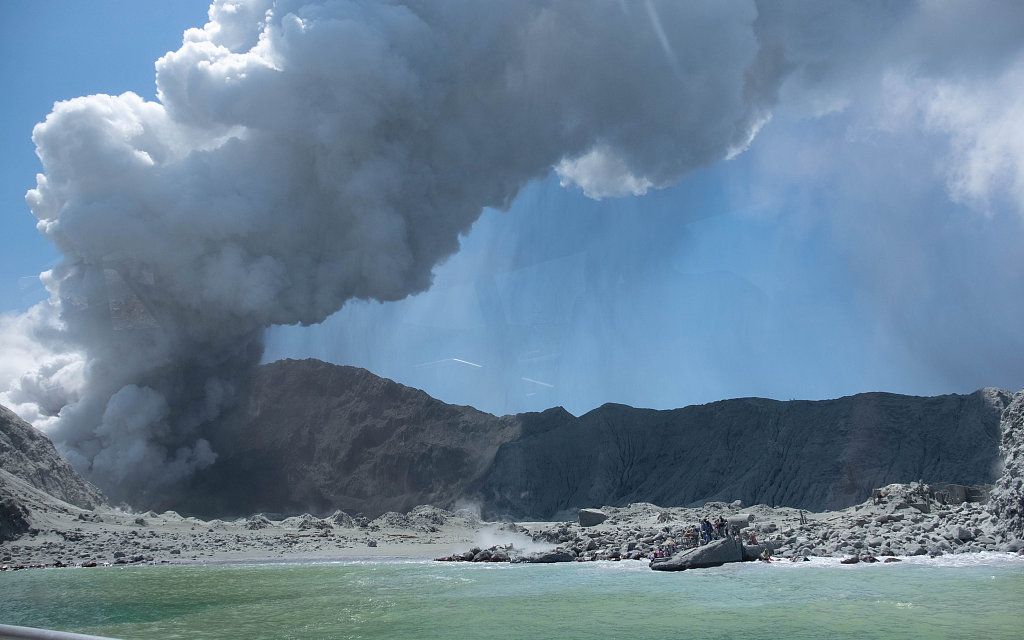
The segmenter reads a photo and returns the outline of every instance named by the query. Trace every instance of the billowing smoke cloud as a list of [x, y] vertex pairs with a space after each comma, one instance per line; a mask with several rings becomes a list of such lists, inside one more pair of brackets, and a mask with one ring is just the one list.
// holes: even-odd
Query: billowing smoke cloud
[[[216, 0], [207, 25], [185, 32], [183, 46], [156, 62], [157, 102], [133, 94], [88, 96], [59, 103], [33, 134], [44, 172], [26, 198], [42, 230], [65, 254], [61, 264], [43, 277], [54, 299], [60, 351], [71, 354], [18, 381], [7, 397], [20, 406], [33, 403], [70, 459], [115, 497], [145, 501], [217, 458], [202, 434], [234, 402], [261, 353], [263, 332], [269, 325], [319, 322], [352, 299], [396, 300], [430, 287], [432, 268], [453, 253], [484, 207], [506, 207], [523, 185], [556, 167], [563, 181], [597, 197], [638, 193], [670, 184], [687, 171], [743, 149], [766, 119], [782, 70], [776, 49], [763, 49], [755, 32], [756, 8], [749, 2], [686, 3], [548, 2], [480, 3]], [[73, 389], [54, 381], [77, 370], [81, 384]]]
[[[761, 7], [754, 27], [763, 49], [775, 47], [787, 72], [768, 122], [747, 152], [682, 180], [679, 186], [641, 198], [587, 203], [573, 189], [558, 189], [559, 178], [540, 180], [518, 197], [510, 215], [485, 214], [458, 254], [441, 267], [430, 291], [394, 304], [352, 304], [316, 328], [277, 327], [269, 333], [266, 358], [311, 356], [364, 367], [448, 400], [502, 414], [561, 405], [578, 414], [610, 401], [663, 409], [729, 397], [826, 398], [876, 389], [923, 395], [968, 391], [990, 385], [1016, 389], [1024, 382], [1024, 339], [1017, 325], [1024, 314], [1024, 204], [1019, 186], [1024, 154], [1020, 132], [1024, 13], [1019, 2], [888, 3], [770, 2]], [[486, 366], [478, 369], [445, 363], [422, 367], [452, 354]], [[540, 387], [524, 378], [555, 384]]]
[[[430, 287], [433, 268], [459, 249], [459, 241], [486, 207], [506, 208], [526, 183], [555, 171], [562, 184], [596, 198], [638, 195], [673, 184], [691, 169], [741, 154], [771, 118], [777, 102], [788, 102], [791, 112], [824, 113], [840, 109], [893, 59], [928, 74], [960, 78], [1018, 45], [1020, 16], [1010, 3], [994, 4], [979, 59], [947, 53], [985, 11], [963, 4], [683, 2], [369, 2], [337, 0], [216, 0], [204, 27], [185, 32], [183, 46], [156, 62], [157, 102], [133, 94], [88, 96], [59, 103], [33, 134], [44, 171], [27, 198], [41, 229], [65, 254], [60, 266], [43, 275], [53, 302], [33, 312], [32, 333], [57, 355], [40, 357], [40, 370], [18, 377], [4, 397], [47, 427], [74, 464], [115, 497], [147, 503], [218, 457], [202, 436], [238, 399], [262, 351], [264, 331], [269, 326], [318, 323], [353, 299], [397, 300]], [[906, 106], [935, 130], [974, 128], [976, 133], [954, 139], [966, 162], [948, 181], [960, 198], [988, 197], [993, 179], [1019, 184], [1019, 163], [993, 168], [971, 161], [971, 149], [998, 144], [1020, 149], [988, 129], [988, 116], [957, 108], [955, 84], [933, 85], [948, 101]], [[1019, 74], [1009, 73], [1002, 81], [1011, 87]]]

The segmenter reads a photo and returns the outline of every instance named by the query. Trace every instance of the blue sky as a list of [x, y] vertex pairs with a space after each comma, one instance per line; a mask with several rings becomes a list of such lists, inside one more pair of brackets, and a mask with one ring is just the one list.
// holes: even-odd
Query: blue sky
[[25, 192], [34, 185], [35, 175], [41, 170], [31, 139], [32, 127], [49, 113], [55, 101], [96, 93], [118, 94], [130, 90], [148, 97], [154, 96], [153, 62], [162, 54], [179, 46], [183, 29], [204, 22], [208, 3], [194, 0], [129, 2], [70, 2], [63, 0], [6, 0], [0, 8], [0, 82], [5, 97], [0, 102], [0, 144], [4, 150], [0, 160], [0, 234], [5, 248], [0, 253], [0, 312], [24, 309], [45, 295], [36, 275], [57, 261], [59, 254], [35, 229], [35, 220], [24, 202]]
[[[664, 408], [731, 397], [824, 398], [871, 390], [924, 394], [966, 392], [985, 386], [1024, 387], [1024, 344], [1017, 328], [1024, 309], [1020, 205], [1010, 188], [975, 188], [957, 179], [973, 158], [987, 122], [965, 119], [979, 109], [951, 110], [948, 97], [958, 86], [981, 106], [989, 95], [993, 117], [1003, 112], [998, 87], [1002, 66], [982, 72], [957, 66], [949, 77], [885, 77], [886, 96], [854, 74], [850, 91], [785, 101], [743, 154], [690, 171], [675, 185], [639, 196], [591, 200], [576, 186], [563, 187], [555, 173], [531, 182], [505, 211], [487, 210], [461, 242], [461, 250], [438, 267], [430, 290], [396, 302], [353, 301], [319, 325], [270, 328], [264, 358], [313, 357], [367, 368], [445, 399], [500, 413], [564, 406], [577, 414], [609, 401]], [[55, 263], [60, 254], [38, 234], [23, 198], [40, 168], [28, 135], [57, 99], [130, 90], [154, 99], [153, 60], [180, 45], [182, 29], [205, 22], [205, 2], [8, 2], [2, 8], [0, 48], [4, 155], [0, 170], [0, 311], [22, 312], [45, 295], [34, 275]]]

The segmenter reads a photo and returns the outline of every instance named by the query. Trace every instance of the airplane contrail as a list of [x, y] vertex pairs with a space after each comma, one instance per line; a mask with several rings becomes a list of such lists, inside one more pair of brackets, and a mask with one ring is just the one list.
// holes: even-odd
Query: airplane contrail
[[554, 388], [555, 385], [526, 377], [520, 378], [525, 381], [549, 388]]
[[451, 357], [439, 360], [414, 365], [414, 368], [418, 368], [450, 362], [454, 362], [478, 368], [483, 368], [483, 365], [471, 362], [463, 359]]

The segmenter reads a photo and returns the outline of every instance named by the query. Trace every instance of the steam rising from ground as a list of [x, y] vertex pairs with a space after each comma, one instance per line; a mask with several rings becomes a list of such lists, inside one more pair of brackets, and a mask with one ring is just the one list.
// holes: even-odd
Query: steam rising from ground
[[481, 528], [474, 539], [474, 545], [482, 549], [487, 549], [497, 546], [512, 545], [516, 550], [526, 553], [543, 552], [553, 550], [557, 545], [553, 543], [538, 542], [526, 534], [503, 529], [500, 525]]
[[[17, 380], [2, 399], [51, 433], [72, 462], [113, 497], [151, 502], [218, 457], [202, 435], [237, 400], [262, 352], [264, 330], [271, 325], [318, 323], [352, 299], [397, 300], [430, 287], [432, 269], [453, 253], [484, 207], [506, 208], [524, 184], [555, 170], [565, 186], [577, 186], [593, 198], [634, 195], [672, 184], [690, 169], [741, 153], [767, 121], [787, 74], [799, 72], [806, 94], [840, 71], [913, 12], [904, 6], [882, 21], [864, 21], [865, 10], [842, 6], [828, 22], [797, 4], [641, 2], [366, 2], [290, 0], [216, 0], [204, 27], [185, 32], [182, 47], [156, 62], [157, 102], [133, 94], [88, 96], [59, 103], [33, 133], [44, 172], [26, 198], [42, 230], [65, 254], [60, 266], [42, 275], [53, 300], [32, 312], [29, 331], [53, 356], [18, 351], [44, 364]], [[962, 179], [964, 193], [976, 197], [974, 173]]]

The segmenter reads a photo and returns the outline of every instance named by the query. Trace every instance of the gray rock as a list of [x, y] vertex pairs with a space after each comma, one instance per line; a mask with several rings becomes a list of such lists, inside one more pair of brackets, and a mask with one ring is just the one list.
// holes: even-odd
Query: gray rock
[[31, 527], [29, 510], [12, 497], [0, 498], [0, 542], [14, 540], [28, 532]]
[[763, 552], [767, 549], [771, 551], [771, 546], [766, 544], [752, 545], [744, 545], [742, 547], [742, 555], [744, 561], [753, 561], [759, 559]]
[[1010, 538], [1024, 538], [1024, 459], [1024, 390], [1015, 396], [1003, 413], [1001, 419], [1001, 437], [1000, 454], [1003, 466], [1003, 474], [996, 482], [991, 492], [989, 508], [997, 517], [996, 528]]
[[1013, 539], [999, 546], [999, 550], [1007, 552], [1016, 552], [1024, 550], [1024, 541]]
[[[428, 505], [420, 505], [411, 510], [406, 516], [412, 525], [428, 530], [432, 527], [442, 526], [447, 524], [457, 515], [449, 511]], [[509, 523], [512, 528], [508, 530], [515, 531], [515, 524]], [[475, 516], [470, 519], [476, 520]]]
[[245, 529], [250, 530], [260, 530], [272, 526], [271, 521], [262, 514], [255, 514], [246, 519], [244, 526]]
[[973, 532], [963, 526], [955, 525], [948, 530], [948, 537], [951, 539], [961, 541], [963, 542], [973, 540], [975, 537]]
[[345, 512], [337, 509], [333, 514], [327, 518], [337, 527], [349, 529], [358, 527], [355, 521], [350, 515]]
[[680, 571], [689, 569], [713, 567], [744, 560], [743, 545], [737, 540], [731, 537], [727, 537], [705, 545], [682, 551], [669, 558], [651, 560], [650, 569], [661, 571]]
[[492, 562], [510, 562], [510, 557], [507, 551], [501, 550], [500, 549], [492, 552], [490, 560]]
[[578, 513], [578, 519], [581, 527], [586, 527], [595, 526], [602, 523], [608, 519], [608, 515], [603, 511], [596, 509], [580, 509]]
[[317, 518], [309, 514], [304, 514], [299, 517], [299, 521], [297, 524], [297, 528], [301, 530], [329, 530], [333, 528], [333, 526], [329, 520]]
[[518, 558], [518, 562], [529, 563], [552, 563], [571, 562], [575, 560], [575, 556], [566, 550], [558, 549], [548, 551], [538, 552], [523, 555]]
[[491, 561], [492, 557], [491, 551], [487, 550], [482, 550], [476, 553], [472, 559], [473, 562], [487, 562]]

